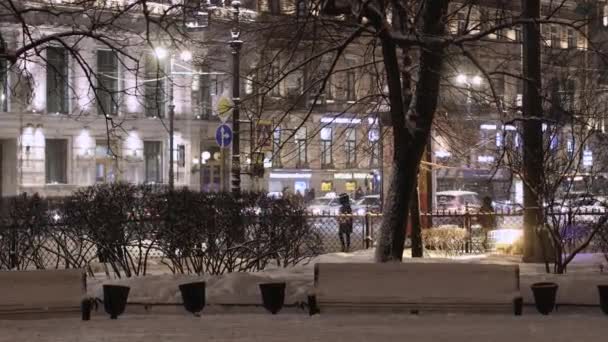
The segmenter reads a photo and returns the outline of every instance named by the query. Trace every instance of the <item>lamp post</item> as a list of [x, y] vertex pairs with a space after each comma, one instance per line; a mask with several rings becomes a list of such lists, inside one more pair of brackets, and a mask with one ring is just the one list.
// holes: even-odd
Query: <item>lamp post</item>
[[[174, 190], [175, 177], [174, 166], [175, 161], [174, 160], [174, 114], [175, 107], [174, 102], [173, 79], [172, 77], [173, 73], [173, 56], [170, 56], [168, 77], [169, 83], [168, 99], [169, 137], [169, 181], [168, 183], [170, 191]], [[161, 46], [154, 49], [154, 53], [159, 62], [168, 56], [168, 50]], [[189, 62], [192, 58], [192, 52], [185, 50], [180, 53], [180, 59], [185, 62]]]
[[231, 30], [231, 39], [229, 43], [232, 49], [233, 65], [233, 77], [232, 94], [233, 108], [232, 125], [233, 131], [232, 154], [232, 192], [240, 192], [241, 186], [240, 147], [240, 131], [239, 133], [240, 108], [240, 50], [243, 43], [240, 39], [240, 26], [239, 21], [240, 7], [241, 3], [237, 0], [233, 0], [231, 4], [233, 8], [234, 18], [233, 22], [234, 26]]

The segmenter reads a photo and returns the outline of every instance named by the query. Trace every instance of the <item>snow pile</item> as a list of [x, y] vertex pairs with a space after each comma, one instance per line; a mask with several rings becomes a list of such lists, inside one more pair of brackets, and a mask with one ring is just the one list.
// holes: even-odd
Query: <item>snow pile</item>
[[[286, 304], [305, 302], [313, 288], [314, 264], [331, 262], [333, 263], [372, 262], [374, 250], [370, 249], [351, 253], [334, 253], [319, 256], [307, 264], [289, 268], [270, 268], [261, 272], [249, 273], [232, 273], [220, 276], [190, 276], [166, 274], [159, 274], [125, 279], [111, 280], [100, 277], [88, 279], [88, 293], [93, 296], [103, 298], [102, 284], [116, 284], [131, 286], [129, 303], [162, 304], [176, 304], [182, 301], [178, 286], [180, 284], [197, 281], [206, 281], [207, 304], [261, 304], [258, 284], [269, 282], [286, 282]], [[520, 264], [520, 283], [524, 302], [530, 304], [534, 303], [530, 284], [542, 281], [553, 281], [560, 285], [558, 292], [558, 303], [567, 304], [586, 304], [597, 305], [599, 301], [597, 290], [598, 284], [608, 284], [608, 272], [600, 273], [600, 265], [603, 260], [601, 255], [581, 254], [572, 264], [565, 275], [546, 274], [543, 264]], [[410, 252], [406, 250], [404, 262], [429, 263], [472, 263], [517, 264], [521, 262], [519, 257], [499, 255], [466, 255], [449, 258], [438, 258], [431, 253], [430, 257], [413, 259], [409, 258]]]
[[101, 277], [88, 279], [88, 294], [95, 297], [103, 298], [102, 284], [125, 285], [131, 287], [129, 302], [155, 304], [164, 303], [181, 303], [181, 295], [178, 288], [179, 284], [198, 281], [205, 281], [207, 300], [208, 304], [261, 304], [258, 284], [269, 282], [286, 282], [286, 303], [291, 304], [306, 301], [308, 294], [313, 287], [314, 264], [320, 262], [372, 262], [373, 251], [368, 250], [352, 253], [334, 253], [319, 256], [307, 264], [289, 268], [274, 267], [261, 272], [249, 273], [231, 273], [220, 276], [193, 276], [168, 274], [108, 280]]

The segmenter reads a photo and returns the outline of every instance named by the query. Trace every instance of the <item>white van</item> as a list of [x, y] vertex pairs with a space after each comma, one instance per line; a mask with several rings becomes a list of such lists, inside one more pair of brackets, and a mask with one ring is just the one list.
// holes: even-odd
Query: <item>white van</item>
[[450, 191], [442, 191], [436, 193], [435, 210], [443, 210], [462, 213], [467, 209], [471, 212], [475, 212], [482, 206], [478, 195], [476, 192], [456, 190], [452, 190]]

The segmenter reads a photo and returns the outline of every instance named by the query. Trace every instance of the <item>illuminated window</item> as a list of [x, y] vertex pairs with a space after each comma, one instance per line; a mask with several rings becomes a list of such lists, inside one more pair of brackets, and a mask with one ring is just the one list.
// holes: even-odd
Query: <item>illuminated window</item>
[[69, 75], [68, 66], [68, 55], [66, 49], [59, 47], [49, 47], [47, 50], [47, 73], [46, 77], [47, 83], [47, 88], [46, 92], [47, 96], [47, 113], [59, 113], [66, 114], [69, 112], [68, 85], [68, 79]]
[[8, 64], [6, 59], [0, 57], [0, 111], [4, 112], [8, 111], [8, 94], [9, 96], [8, 89]]
[[162, 155], [161, 142], [157, 141], [144, 141], [145, 172], [145, 181], [148, 183], [162, 183]]
[[98, 75], [97, 80], [97, 90], [98, 114], [102, 115], [113, 116], [118, 113], [118, 59], [115, 51], [105, 50], [97, 50], [97, 71]]
[[[212, 90], [211, 83], [211, 76], [207, 67], [201, 67], [198, 74], [193, 75], [192, 80], [192, 87], [191, 98], [194, 117], [198, 119], [207, 119], [211, 114], [211, 94]], [[217, 82], [217, 76], [213, 79]]]
[[356, 167], [356, 130], [353, 128], [347, 128], [345, 133], [346, 137], [345, 149], [346, 159], [346, 167]]
[[478, 156], [477, 161], [483, 163], [489, 163], [494, 162], [495, 158], [492, 156]]
[[67, 184], [67, 164], [68, 144], [66, 139], [46, 139], [45, 144], [45, 179], [47, 184]]
[[297, 167], [301, 168], [307, 166], [307, 131], [305, 125], [296, 131], [295, 138], [297, 153]]
[[332, 145], [333, 131], [331, 127], [323, 127], [320, 132], [321, 142], [321, 166], [325, 168], [329, 167], [333, 164]]
[[159, 59], [153, 53], [146, 54], [144, 69], [145, 67], [145, 82], [144, 86], [145, 108], [146, 117], [164, 117], [165, 111], [166, 91], [165, 86], [166, 84], [165, 79], [166, 77], [164, 61]]
[[349, 192], [353, 192], [356, 191], [357, 185], [358, 184], [354, 181], [347, 181], [345, 184], [345, 190]]
[[281, 167], [281, 159], [280, 155], [281, 143], [281, 129], [282, 128], [278, 127], [274, 130], [273, 135], [273, 147], [272, 162], [272, 166], [277, 167]]
[[117, 161], [115, 153], [118, 149], [118, 147], [113, 141], [111, 150], [108, 146], [107, 140], [101, 140], [96, 142], [95, 154], [96, 166], [96, 182], [101, 183], [112, 182], [117, 180]]

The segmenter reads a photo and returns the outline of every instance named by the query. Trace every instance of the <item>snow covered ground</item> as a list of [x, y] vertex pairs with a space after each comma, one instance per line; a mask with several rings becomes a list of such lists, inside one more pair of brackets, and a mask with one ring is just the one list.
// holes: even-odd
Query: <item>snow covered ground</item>
[[75, 319], [57, 319], [30, 321], [0, 321], [0, 341], [100, 342], [105, 341], [151, 342], [162, 341], [178, 342], [205, 341], [291, 342], [306, 341], [387, 341], [448, 342], [490, 341], [495, 342], [547, 342], [602, 341], [608, 336], [607, 317], [596, 315], [564, 314], [544, 317], [536, 315], [525, 315], [520, 317], [496, 315], [435, 315], [423, 316], [401, 315], [385, 315], [313, 316], [282, 314], [274, 316], [267, 314], [242, 314], [238, 315], [204, 315], [199, 318], [183, 315], [160, 315], [122, 316], [117, 320], [98, 317], [86, 322]]
[[[258, 285], [264, 282], [283, 281], [287, 283], [285, 304], [293, 304], [306, 301], [307, 295], [313, 288], [313, 276], [314, 264], [318, 262], [372, 262], [374, 250], [370, 249], [351, 253], [334, 253], [319, 256], [306, 265], [302, 265], [291, 268], [276, 268], [254, 273], [233, 273], [217, 277], [207, 276], [185, 276], [166, 274], [161, 274], [117, 280], [107, 280], [105, 276], [89, 279], [88, 290], [90, 295], [102, 298], [102, 284], [119, 284], [131, 286], [129, 302], [144, 304], [174, 304], [181, 303], [181, 296], [178, 289], [178, 284], [202, 280], [207, 283], [207, 304], [212, 305], [223, 304], [236, 305], [262, 305]], [[608, 271], [601, 274], [599, 265], [606, 262], [601, 255], [582, 254], [570, 266], [566, 275], [545, 274], [544, 265], [534, 264], [520, 264], [521, 273], [520, 282], [525, 304], [534, 304], [530, 285], [536, 281], [553, 281], [559, 283], [558, 304], [598, 305], [599, 301], [596, 286], [601, 283], [608, 284]], [[418, 259], [404, 258], [404, 262], [454, 262], [511, 264], [520, 262], [519, 257], [500, 255], [471, 255], [449, 258], [441, 258], [431, 254], [429, 258]], [[403, 254], [409, 257], [409, 250]]]

